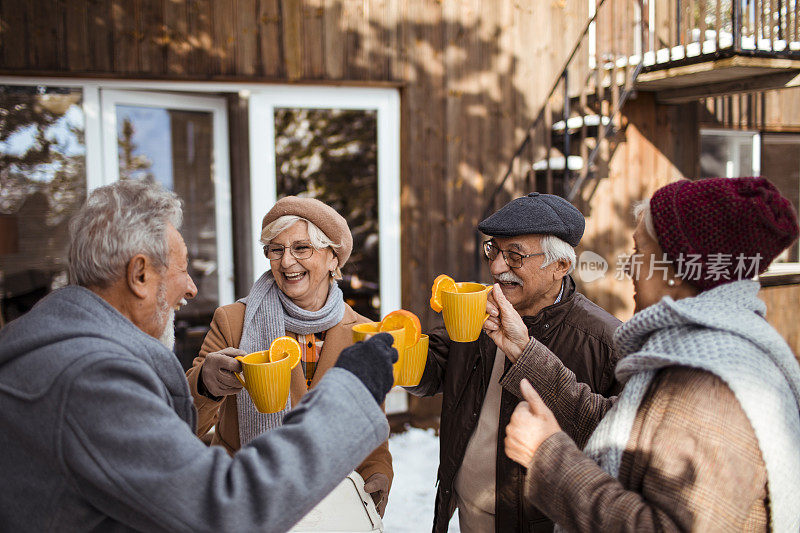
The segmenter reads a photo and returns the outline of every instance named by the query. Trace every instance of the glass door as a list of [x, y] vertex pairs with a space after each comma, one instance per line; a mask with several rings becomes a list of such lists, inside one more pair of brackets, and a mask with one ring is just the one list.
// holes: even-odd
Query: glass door
[[26, 312], [40, 299], [51, 291], [67, 284], [66, 263], [69, 219], [84, 202], [87, 188], [85, 125], [83, 108], [84, 94], [80, 88], [59, 86], [9, 84], [0, 86], [0, 204], [0, 327]]
[[[294, 195], [316, 198], [337, 210], [348, 222], [354, 241], [353, 253], [343, 271], [343, 279], [340, 284], [346, 300], [358, 313], [376, 320], [401, 306], [400, 250], [399, 117], [399, 95], [395, 89], [342, 88], [338, 87], [279, 87], [260, 89], [250, 97], [251, 211], [254, 241], [259, 237], [262, 217], [279, 197]], [[254, 280], [270, 267], [254, 242], [253, 267]]]
[[[120, 179], [138, 179], [153, 180], [176, 192], [184, 202], [184, 216], [181, 231], [188, 249], [190, 273], [198, 289], [198, 296], [176, 314], [176, 350], [185, 366], [197, 352], [188, 346], [199, 346], [215, 309], [234, 300], [233, 266], [227, 136], [227, 117], [224, 99], [151, 92], [115, 90], [101, 90], [103, 140], [103, 168], [106, 181], [111, 182]], [[182, 340], [186, 345], [182, 353]]]

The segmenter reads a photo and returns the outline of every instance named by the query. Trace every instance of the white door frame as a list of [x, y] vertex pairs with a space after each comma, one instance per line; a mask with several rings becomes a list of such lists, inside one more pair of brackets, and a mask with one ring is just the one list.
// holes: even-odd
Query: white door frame
[[208, 112], [212, 114], [213, 128], [212, 178], [214, 180], [218, 291], [219, 306], [234, 302], [234, 285], [229, 157], [227, 130], [228, 126], [226, 100], [220, 97], [189, 96], [158, 92], [102, 89], [100, 93], [100, 101], [102, 124], [102, 157], [103, 163], [102, 184], [108, 184], [119, 180], [118, 132], [116, 105], [123, 105]]
[[380, 316], [401, 307], [400, 151], [400, 99], [397, 89], [305, 86], [269, 86], [251, 89], [249, 105], [251, 183], [250, 188], [252, 233], [254, 242], [252, 260], [254, 282], [269, 267], [269, 263], [255, 243], [260, 235], [262, 217], [276, 201], [276, 179], [274, 114], [276, 108], [355, 109], [377, 111], [378, 180], [379, 234], [380, 239], [379, 258]]

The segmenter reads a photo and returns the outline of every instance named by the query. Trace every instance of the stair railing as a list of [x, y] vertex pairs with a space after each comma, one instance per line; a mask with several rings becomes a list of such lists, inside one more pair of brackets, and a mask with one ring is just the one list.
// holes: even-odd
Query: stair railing
[[[605, 150], [606, 140], [613, 132], [621, 108], [634, 91], [634, 81], [641, 71], [648, 38], [647, 8], [648, 0], [598, 0], [595, 7], [549, 91], [543, 105], [526, 131], [524, 137], [511, 157], [504, 174], [490, 196], [480, 220], [487, 217], [495, 210], [498, 197], [515, 175], [515, 168], [526, 176], [528, 188], [561, 195], [573, 201], [589, 178], [596, 174], [593, 170], [598, 158]], [[570, 120], [574, 111], [586, 115], [589, 109], [587, 88], [593, 84], [592, 90], [598, 115], [597, 140], [589, 151], [586, 132], [588, 127], [583, 117], [579, 145], [581, 164], [577, 178], [572, 180], [571, 157], [572, 146]], [[560, 159], [551, 157], [553, 149], [553, 119], [560, 116], [564, 128]], [[632, 36], [638, 51], [638, 60], [631, 69], [630, 59], [637, 56], [626, 48], [623, 53], [614, 50], [618, 40], [615, 29], [621, 32], [623, 41]], [[632, 5], [639, 7], [639, 15], [632, 35], [628, 26], [631, 21], [616, 15], [621, 6], [627, 10]], [[482, 256], [482, 234], [476, 230], [474, 273], [475, 280], [480, 278]], [[607, 27], [604, 42], [597, 38], [600, 29], [597, 24], [601, 17]], [[531, 182], [537, 179], [536, 170], [544, 174], [543, 188]], [[542, 161], [534, 162], [536, 149], [545, 151]], [[553, 171], [563, 171], [560, 183], [556, 184]], [[597, 49], [601, 42], [612, 49], [601, 51]], [[605, 93], [606, 85], [611, 92], [610, 102]], [[579, 100], [577, 107], [570, 104], [575, 97]], [[574, 79], [580, 80], [575, 84], [570, 83]], [[580, 90], [575, 94], [574, 87]]]

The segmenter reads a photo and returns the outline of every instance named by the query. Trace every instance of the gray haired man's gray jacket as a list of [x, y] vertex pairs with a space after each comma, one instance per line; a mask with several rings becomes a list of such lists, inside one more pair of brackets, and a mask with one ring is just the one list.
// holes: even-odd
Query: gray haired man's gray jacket
[[84, 288], [69, 286], [48, 296], [26, 315], [0, 330], [0, 528], [4, 531], [275, 531], [287, 531], [389, 435], [386, 417], [362, 383], [348, 371], [334, 367], [286, 418], [284, 426], [262, 435], [231, 458], [222, 448], [207, 447], [194, 435], [195, 409], [183, 372], [175, 356], [153, 338], [143, 333], [101, 298]]

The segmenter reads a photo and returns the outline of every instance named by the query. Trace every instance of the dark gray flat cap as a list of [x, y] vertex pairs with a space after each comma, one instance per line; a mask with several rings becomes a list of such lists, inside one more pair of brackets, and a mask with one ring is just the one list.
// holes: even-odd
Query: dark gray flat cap
[[553, 235], [563, 240], [572, 246], [577, 246], [581, 239], [585, 228], [585, 220], [580, 211], [565, 199], [558, 196], [535, 192], [513, 200], [484, 220], [478, 225], [478, 229], [485, 234], [491, 236], [507, 237], [531, 234], [542, 234]]

